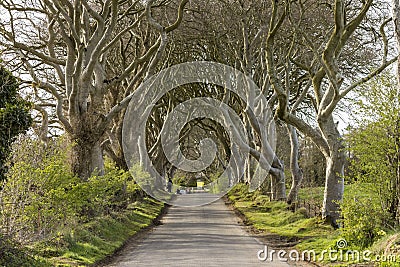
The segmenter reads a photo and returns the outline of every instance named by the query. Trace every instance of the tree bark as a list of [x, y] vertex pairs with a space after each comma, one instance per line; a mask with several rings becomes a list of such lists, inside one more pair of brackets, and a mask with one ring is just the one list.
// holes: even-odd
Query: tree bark
[[271, 200], [276, 201], [285, 201], [286, 199], [286, 187], [285, 182], [284, 165], [276, 156], [271, 167], [270, 173], [271, 179]]
[[[276, 114], [279, 118], [295, 127], [314, 142], [324, 155], [326, 162], [326, 174], [325, 193], [323, 207], [323, 218], [330, 221], [335, 228], [339, 217], [339, 209], [343, 194], [343, 177], [345, 160], [344, 148], [340, 134], [336, 128], [332, 115], [338, 104], [346, 95], [357, 87], [378, 75], [397, 59], [396, 58], [388, 59], [388, 40], [383, 29], [389, 20], [384, 21], [380, 26], [384, 50], [382, 64], [360, 79], [354, 81], [344, 76], [345, 72], [341, 68], [340, 56], [350, 38], [360, 26], [372, 4], [372, 0], [363, 1], [362, 7], [356, 12], [351, 20], [347, 20], [345, 1], [337, 0], [332, 3], [334, 23], [326, 33], [331, 37], [320, 47], [314, 46], [312, 37], [299, 26], [296, 26], [296, 31], [302, 35], [314, 56], [311, 64], [300, 64], [293, 59], [301, 56], [302, 52], [298, 54], [292, 52], [297, 50], [290, 46], [286, 54], [282, 53], [282, 49], [275, 46], [275, 40], [291, 9], [290, 2], [282, 8], [276, 1], [272, 1], [272, 6], [270, 22], [267, 39], [266, 54], [266, 64], [270, 81], [279, 102]], [[291, 113], [296, 110], [290, 108], [290, 91], [286, 90], [292, 76], [286, 75], [285, 83], [281, 73], [277, 72], [280, 54], [292, 60], [297, 67], [308, 72], [312, 83], [313, 94], [308, 94], [308, 88], [304, 88], [306, 91], [297, 98], [296, 104], [304, 101], [304, 97], [310, 98], [315, 110], [315, 120], [320, 128], [316, 130], [313, 125]], [[317, 67], [316, 61], [321, 64]]]
[[250, 155], [247, 158], [247, 160], [245, 166], [245, 170], [243, 178], [243, 181], [240, 181], [245, 183], [247, 184], [249, 184], [251, 183], [252, 173], [252, 166], [251, 161], [252, 159]]
[[[103, 1], [92, 3], [85, 1], [77, 1], [73, 4], [68, 1], [57, 1], [41, 0], [16, 9], [18, 1], [0, 2], [1, 13], [8, 10], [10, 15], [7, 19], [10, 31], [0, 21], [0, 30], [2, 34], [0, 45], [13, 55], [22, 72], [29, 74], [31, 81], [22, 80], [40, 90], [36, 97], [43, 106], [52, 108], [59, 122], [74, 144], [72, 163], [74, 173], [85, 181], [95, 172], [101, 175], [104, 170], [101, 143], [105, 138], [106, 129], [110, 129], [113, 120], [127, 107], [136, 84], [142, 81], [146, 75], [153, 74], [167, 44], [167, 34], [176, 29], [182, 22], [187, 0], [180, 1], [176, 20], [168, 26], [164, 27], [153, 18], [151, 12], [155, 5], [153, 0], [147, 1], [141, 5], [131, 4], [125, 1]], [[132, 30], [138, 28], [145, 17], [149, 26], [140, 33], [136, 34], [134, 39], [143, 46], [126, 44], [125, 40], [129, 40]], [[111, 105], [107, 105], [109, 93], [117, 87], [115, 100]], [[55, 103], [41, 98], [42, 91], [52, 95]], [[46, 128], [46, 115], [42, 112], [50, 109], [41, 109]], [[20, 38], [14, 34], [22, 31], [24, 36]], [[128, 7], [133, 12], [120, 12]], [[116, 153], [122, 163], [122, 149], [120, 154]], [[119, 47], [124, 48], [117, 52], [112, 51]], [[40, 138], [47, 139], [43, 133]], [[26, 14], [29, 9], [32, 14]], [[38, 19], [31, 20], [31, 16]], [[168, 5], [163, 3], [157, 6]], [[41, 14], [39, 19], [36, 14]], [[35, 46], [40, 43], [45, 45]]]
[[[327, 163], [326, 170], [326, 182], [325, 186], [323, 208], [322, 213], [322, 217], [328, 222], [330, 222], [333, 227], [338, 228], [338, 224], [337, 221], [340, 217], [340, 205], [343, 198], [344, 187], [343, 174], [344, 164], [345, 160], [343, 155], [335, 155], [326, 159]], [[339, 154], [343, 154], [345, 153], [339, 152]]]
[[72, 154], [72, 166], [73, 172], [77, 175], [83, 180], [88, 180], [89, 177], [94, 174], [99, 175], [104, 175], [104, 162], [102, 150], [101, 145], [99, 140], [89, 141], [83, 137], [81, 137], [74, 140], [75, 144], [73, 145]]
[[292, 178], [292, 184], [287, 200], [287, 204], [291, 204], [297, 200], [299, 188], [303, 179], [303, 173], [301, 169], [298, 164], [298, 157], [299, 149], [298, 138], [296, 130], [293, 126], [289, 125], [287, 125], [287, 129], [289, 134], [291, 146], [290, 165], [291, 172]]
[[323, 219], [331, 224], [334, 228], [338, 228], [337, 220], [340, 218], [340, 205], [343, 199], [344, 187], [344, 168], [346, 160], [346, 156], [344, 151], [344, 147], [341, 136], [334, 122], [332, 115], [331, 115], [325, 120], [320, 120], [319, 123], [320, 129], [328, 143], [330, 154], [325, 156], [326, 162], [326, 175], [324, 197], [322, 213]]

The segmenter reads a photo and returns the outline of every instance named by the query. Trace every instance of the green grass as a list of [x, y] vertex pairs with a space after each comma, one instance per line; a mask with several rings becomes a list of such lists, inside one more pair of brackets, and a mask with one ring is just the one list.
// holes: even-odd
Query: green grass
[[[251, 194], [247, 193], [247, 186], [238, 184], [227, 196], [232, 201], [235, 208], [241, 212], [252, 226], [259, 230], [285, 237], [289, 240], [298, 240], [299, 242], [295, 248], [300, 251], [314, 249], [318, 256], [321, 251], [332, 248], [340, 237], [339, 232], [334, 230], [331, 226], [326, 224], [319, 218], [307, 218], [305, 209], [300, 209], [295, 212], [290, 211], [288, 205], [283, 202], [271, 202], [267, 196], [261, 195], [259, 193]], [[319, 197], [318, 193], [308, 195], [315, 198]], [[315, 192], [319, 192], [316, 188]]]
[[[371, 198], [375, 201], [379, 201], [376, 196], [378, 195], [373, 191], [376, 190], [376, 185], [365, 183], [356, 183], [354, 184], [346, 184], [344, 188], [344, 201], [346, 198], [363, 197], [367, 197]], [[308, 188], [301, 188], [298, 195], [299, 199], [303, 199], [310, 202], [322, 203], [324, 194], [324, 187], [315, 187], [311, 188], [307, 187]]]
[[[324, 264], [330, 266], [347, 266], [356, 262], [330, 262], [326, 253], [323, 260], [319, 262], [319, 258], [323, 250], [337, 249], [336, 243], [341, 237], [341, 230], [334, 230], [331, 226], [324, 223], [320, 217], [308, 218], [306, 209], [301, 208], [295, 212], [291, 211], [286, 203], [282, 202], [271, 202], [268, 196], [261, 195], [258, 191], [251, 193], [248, 192], [248, 187], [242, 184], [238, 184], [229, 192], [228, 197], [236, 209], [240, 211], [246, 218], [248, 223], [258, 230], [268, 233], [272, 233], [281, 236], [285, 237], [289, 240], [298, 240], [298, 244], [294, 247], [299, 251], [310, 250], [315, 250], [319, 264]], [[373, 185], [357, 183], [345, 186], [344, 201], [352, 199], [360, 199], [364, 198], [374, 202], [379, 201]], [[395, 247], [395, 250], [400, 251], [400, 235], [392, 231], [376, 243], [370, 248], [358, 249], [361, 251], [368, 249], [372, 251], [373, 258], [376, 255], [383, 255], [383, 251], [389, 246]], [[323, 187], [315, 188], [302, 188], [299, 193], [299, 198], [309, 203], [314, 203], [322, 205], [324, 189]], [[376, 264], [379, 266], [400, 266], [398, 262], [386, 263]], [[354, 249], [350, 243], [351, 249]]]
[[15, 267], [47, 267], [51, 266], [49, 263], [42, 259], [39, 259], [31, 255], [35, 253], [33, 253], [26, 248], [23, 247], [6, 238], [5, 238], [0, 235], [0, 266]]
[[305, 244], [316, 247], [326, 247], [326, 244], [334, 242], [338, 237], [337, 231], [333, 230], [331, 226], [327, 225], [319, 218], [307, 218], [304, 210], [300, 209], [295, 212], [290, 211], [288, 205], [284, 202], [278, 202], [270, 201], [268, 196], [257, 194], [253, 197], [247, 193], [243, 193], [248, 189], [243, 185], [237, 185], [228, 195], [229, 199], [234, 203], [235, 208], [241, 212], [256, 229], [290, 238], [294, 237], [304, 241], [299, 244], [299, 248], [306, 248]]
[[63, 248], [49, 244], [41, 244], [36, 247], [37, 253], [48, 260], [53, 266], [89, 266], [102, 260], [111, 255], [126, 242], [126, 241], [140, 230], [152, 224], [153, 220], [161, 213], [164, 204], [150, 198], [146, 198], [130, 205], [127, 210], [120, 213], [114, 213], [110, 215], [98, 218], [88, 223], [80, 225], [77, 228], [70, 230], [62, 237], [60, 242], [65, 244]]
[[[301, 188], [299, 191], [299, 196], [298, 194], [299, 199], [303, 199], [309, 201], [320, 203], [322, 203], [323, 199], [324, 189], [324, 187], [314, 187], [312, 188]], [[348, 188], [346, 187], [345, 187], [346, 189]]]

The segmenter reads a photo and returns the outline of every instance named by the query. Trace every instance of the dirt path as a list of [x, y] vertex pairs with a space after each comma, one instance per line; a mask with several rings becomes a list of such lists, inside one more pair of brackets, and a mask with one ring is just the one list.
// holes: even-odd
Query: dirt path
[[[162, 220], [162, 225], [157, 226], [144, 238], [138, 242], [130, 244], [118, 254], [109, 266], [215, 266], [238, 266], [242, 267], [263, 266], [290, 266], [286, 263], [278, 261], [258, 261], [257, 252], [264, 248], [264, 244], [249, 235], [239, 224], [239, 218], [226, 206], [222, 200], [217, 200], [213, 204], [197, 207], [188, 207], [172, 206]], [[179, 196], [176, 201], [180, 203], [195, 203], [200, 198], [214, 197], [206, 194], [191, 194]]]

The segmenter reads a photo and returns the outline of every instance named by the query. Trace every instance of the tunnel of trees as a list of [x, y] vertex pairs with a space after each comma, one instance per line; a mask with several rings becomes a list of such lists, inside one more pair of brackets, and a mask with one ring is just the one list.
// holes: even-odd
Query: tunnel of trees
[[[135, 92], [143, 82], [163, 70], [181, 63], [199, 61], [215, 62], [235, 68], [255, 82], [266, 102], [254, 112], [250, 108], [260, 97], [248, 92], [247, 101], [226, 88], [206, 82], [186, 84], [170, 91], [155, 103], [146, 125], [145, 143], [151, 163], [167, 184], [169, 178], [179, 186], [195, 186], [199, 172], [190, 173], [180, 170], [168, 161], [161, 142], [162, 128], [169, 114], [179, 105], [193, 98], [210, 98], [228, 105], [240, 119], [248, 137], [247, 143], [234, 144], [250, 153], [243, 164], [243, 175], [231, 183], [251, 184], [257, 164], [267, 171], [266, 180], [258, 185], [258, 190], [269, 196], [272, 201], [284, 201], [295, 208], [301, 188], [320, 188], [323, 192], [320, 217], [337, 229], [343, 216], [351, 221], [351, 205], [342, 206], [345, 184], [362, 183], [383, 186], [376, 190], [382, 212], [379, 224], [397, 228], [400, 221], [400, 151], [399, 74], [395, 72], [400, 36], [400, 9], [398, 1], [367, 0], [363, 1], [337, 0], [328, 1], [312, 0], [281, 1], [219, 0], [212, 1], [168, 0], [134, 1], [102, 0], [8, 0], [0, 2], [0, 179], [0, 197], [2, 233], [24, 243], [53, 235], [67, 218], [76, 218], [67, 223], [86, 222], [97, 216], [125, 208], [146, 195], [135, 182], [135, 175], [146, 177], [142, 170], [132, 168], [125, 159], [123, 129], [125, 112]], [[200, 141], [208, 137], [216, 144], [217, 153], [213, 161], [202, 173], [206, 184], [215, 180], [225, 169], [233, 154], [238, 153], [230, 136], [232, 129], [211, 118], [198, 118], [187, 123], [178, 136], [180, 149], [186, 158], [194, 160], [200, 157]], [[270, 163], [265, 160], [270, 153], [263, 138], [268, 133], [271, 122], [276, 126], [276, 148]], [[274, 113], [270, 121], [259, 116], [268, 108]], [[72, 204], [66, 206], [61, 205], [65, 200]]]

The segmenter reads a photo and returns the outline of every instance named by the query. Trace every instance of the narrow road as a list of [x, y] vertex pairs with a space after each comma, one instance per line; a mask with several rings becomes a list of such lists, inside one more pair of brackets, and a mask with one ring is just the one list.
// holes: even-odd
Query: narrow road
[[[272, 261], [258, 261], [257, 252], [264, 248], [264, 244], [259, 243], [256, 239], [250, 236], [238, 223], [238, 217], [226, 206], [222, 200], [217, 200], [211, 204], [203, 206], [191, 207], [172, 206], [162, 220], [162, 225], [158, 226], [143, 240], [136, 244], [128, 246], [117, 256], [112, 264], [107, 266], [152, 266], [156, 267], [169, 266], [205, 266], [209, 267], [232, 266], [248, 267], [259, 266], [289, 266], [286, 262]], [[203, 194], [180, 195], [176, 201], [180, 204], [195, 203], [200, 198], [210, 197], [210, 201], [215, 196]]]

